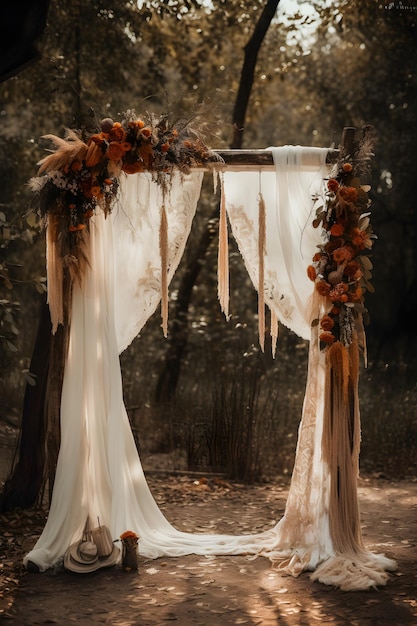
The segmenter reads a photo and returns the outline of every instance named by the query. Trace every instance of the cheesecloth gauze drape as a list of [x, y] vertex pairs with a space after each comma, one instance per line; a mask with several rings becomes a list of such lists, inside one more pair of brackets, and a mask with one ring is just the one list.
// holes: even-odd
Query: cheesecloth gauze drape
[[[175, 556], [190, 554], [263, 554], [293, 574], [320, 566], [315, 574], [335, 559], [327, 519], [328, 484], [326, 468], [321, 458], [323, 364], [313, 341], [310, 352], [310, 364], [295, 465], [285, 515], [277, 525], [264, 533], [241, 536], [184, 533], [173, 528], [159, 509], [147, 485], [124, 406], [118, 354], [133, 340], [159, 304], [161, 280], [159, 246], [161, 191], [148, 174], [140, 174], [122, 178], [119, 200], [108, 218], [98, 214], [91, 221], [91, 264], [82, 287], [74, 285], [69, 352], [66, 364], [61, 402], [61, 444], [49, 516], [43, 532], [34, 548], [24, 559], [32, 561], [43, 571], [58, 561], [70, 544], [79, 539], [87, 518], [109, 526], [114, 539], [129, 528], [140, 536], [140, 553], [146, 557]], [[225, 174], [224, 189], [230, 222], [250, 275], [257, 288], [257, 197], [260, 186], [266, 202], [267, 226], [265, 265], [265, 300], [280, 320], [302, 337], [309, 337], [311, 325], [307, 307], [313, 289], [305, 270], [320, 240], [320, 232], [312, 228], [312, 195], [320, 191], [323, 178], [327, 175], [326, 150], [287, 147], [273, 149], [277, 172]], [[169, 279], [173, 275], [183, 251], [199, 196], [202, 174], [197, 172], [187, 176], [175, 175], [166, 203], [169, 235]], [[384, 583], [391, 561], [366, 552], [366, 563], [360, 571], [351, 572], [348, 564], [324, 571], [323, 582], [349, 588], [363, 588]]]

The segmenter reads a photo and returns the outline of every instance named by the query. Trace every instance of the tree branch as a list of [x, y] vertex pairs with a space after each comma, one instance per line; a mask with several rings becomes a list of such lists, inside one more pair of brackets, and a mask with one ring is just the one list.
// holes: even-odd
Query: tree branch
[[280, 0], [268, 0], [258, 21], [251, 37], [244, 49], [245, 53], [237, 96], [233, 113], [233, 118], [234, 134], [232, 143], [230, 147], [233, 149], [238, 149], [242, 146], [245, 118], [253, 83], [258, 54], [261, 46], [271, 22], [275, 14]]

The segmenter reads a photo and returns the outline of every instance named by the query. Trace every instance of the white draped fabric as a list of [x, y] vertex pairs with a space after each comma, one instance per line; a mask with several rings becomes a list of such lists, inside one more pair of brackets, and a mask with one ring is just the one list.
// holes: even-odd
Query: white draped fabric
[[[260, 554], [270, 557], [279, 567], [296, 575], [306, 569], [316, 569], [316, 579], [348, 589], [361, 589], [386, 583], [386, 570], [396, 565], [384, 557], [365, 552], [360, 566], [334, 553], [328, 525], [328, 472], [321, 456], [324, 364], [315, 341], [311, 343], [308, 378], [295, 464], [285, 515], [277, 525], [264, 533], [242, 536], [182, 533], [173, 527], [159, 509], [146, 483], [124, 405], [118, 355], [140, 331], [160, 301], [159, 223], [162, 199], [160, 190], [148, 175], [140, 174], [122, 179], [120, 199], [109, 218], [97, 214], [91, 221], [91, 264], [82, 287], [74, 286], [69, 352], [66, 365], [61, 403], [61, 444], [50, 512], [45, 528], [35, 547], [24, 559], [37, 564], [42, 572], [61, 558], [70, 544], [79, 539], [88, 516], [109, 527], [114, 539], [129, 528], [140, 536], [140, 553], [146, 557], [177, 556], [188, 554]], [[267, 216], [267, 234], [265, 264], [265, 301], [281, 321], [302, 337], [310, 337], [309, 302], [313, 286], [306, 276], [306, 269], [320, 239], [320, 232], [312, 228], [312, 195], [321, 191], [322, 180], [327, 176], [326, 150], [286, 147], [273, 150], [277, 172], [225, 174], [224, 189], [230, 222], [253, 283], [258, 289], [257, 198], [260, 189], [265, 199]], [[199, 196], [202, 174], [195, 173], [184, 177], [176, 176], [166, 202], [169, 239], [168, 251], [169, 279], [173, 275], [183, 251]]]

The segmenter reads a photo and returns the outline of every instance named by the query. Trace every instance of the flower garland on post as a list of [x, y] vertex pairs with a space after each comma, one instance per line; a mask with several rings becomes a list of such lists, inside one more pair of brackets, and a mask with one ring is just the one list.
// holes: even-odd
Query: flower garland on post
[[372, 138], [367, 128], [361, 141], [355, 141], [354, 129], [347, 129], [347, 134], [341, 148], [340, 157], [328, 181], [324, 206], [319, 207], [312, 226], [322, 227], [325, 241], [320, 247], [307, 271], [309, 278], [315, 282], [315, 298], [319, 314], [313, 321], [321, 354], [325, 361], [324, 417], [322, 447], [323, 456], [329, 467], [330, 479], [329, 523], [335, 554], [349, 554], [356, 555], [363, 549], [357, 500], [357, 477], [359, 469], [360, 423], [358, 392], [359, 368], [359, 354], [362, 350], [366, 363], [366, 346], [364, 324], [367, 319], [367, 311], [364, 305], [365, 290], [374, 291], [370, 283], [372, 264], [369, 256], [375, 236], [372, 231], [368, 209], [370, 204], [368, 193], [370, 187], [361, 184], [360, 177], [368, 172], [372, 151]]

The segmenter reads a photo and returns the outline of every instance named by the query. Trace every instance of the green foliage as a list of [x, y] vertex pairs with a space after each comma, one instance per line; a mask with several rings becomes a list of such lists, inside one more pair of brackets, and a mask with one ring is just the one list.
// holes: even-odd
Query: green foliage
[[[14, 354], [18, 352], [20, 302], [17, 298], [14, 287], [27, 282], [20, 277], [21, 266], [12, 260], [17, 256], [21, 247], [32, 243], [38, 232], [35, 228], [34, 214], [30, 214], [24, 219], [15, 219], [8, 221], [4, 212], [0, 211], [0, 336], [0, 375], [3, 375], [12, 363]], [[38, 293], [46, 293], [45, 278], [41, 277], [33, 277], [31, 281]]]
[[[174, 117], [198, 117], [204, 125], [207, 143], [214, 148], [228, 146], [233, 130], [230, 123], [245, 47], [266, 0], [219, 0], [151, 0], [135, 1], [101, 0], [62, 2], [52, 2], [39, 62], [1, 85], [0, 170], [2, 189], [0, 224], [0, 277], [1, 373], [9, 376], [8, 398], [18, 386], [15, 373], [28, 369], [40, 291], [44, 288], [44, 246], [36, 235], [37, 224], [28, 215], [29, 197], [24, 183], [35, 174], [35, 164], [44, 154], [43, 134], [62, 134], [64, 127], [94, 128], [103, 116], [117, 117], [128, 109], [169, 114]], [[416, 12], [389, 6], [376, 0], [340, 0], [332, 3], [315, 2], [318, 31], [304, 38], [299, 32], [312, 19], [302, 14], [284, 22], [281, 18], [281, 5], [261, 48], [244, 131], [244, 145], [253, 148], [284, 144], [329, 145], [339, 142], [343, 126], [373, 124], [376, 134], [376, 154], [371, 184], [373, 223], [379, 238], [373, 257], [375, 293], [367, 301], [372, 323], [368, 332], [371, 353], [384, 349], [382, 338], [391, 337], [390, 356], [399, 347], [398, 334], [408, 333], [401, 345], [404, 352], [414, 344], [417, 298], [411, 289], [417, 279], [417, 212], [414, 188], [414, 146], [417, 140], [417, 81]], [[231, 247], [232, 289], [231, 299], [232, 321], [228, 326], [219, 313], [216, 295], [216, 253], [214, 245], [200, 260], [203, 269], [194, 288], [188, 313], [191, 323], [189, 343], [184, 359], [184, 375], [178, 392], [191, 388], [189, 399], [200, 382], [208, 383], [204, 402], [212, 403], [214, 379], [207, 376], [208, 362], [219, 364], [224, 355], [231, 372], [256, 340], [255, 321], [256, 297], [237, 250]], [[142, 404], [151, 403], [159, 365], [165, 360], [166, 345], [160, 333], [158, 312], [144, 330], [143, 336], [123, 357], [127, 403], [136, 406], [145, 387], [150, 392]], [[188, 245], [196, 246], [213, 206], [211, 186], [207, 184]], [[238, 323], [251, 325], [252, 335], [244, 351], [232, 349]], [[275, 413], [270, 419], [269, 441], [278, 444], [272, 433], [282, 433], [283, 414]], [[174, 298], [187, 267], [187, 252], [170, 291]], [[237, 407], [237, 398], [231, 399], [232, 379], [223, 399]], [[293, 396], [298, 398], [299, 389], [283, 399], [291, 405]], [[203, 416], [208, 429], [213, 417]], [[409, 311], [406, 324], [403, 311], [406, 304]], [[17, 392], [11, 403], [18, 407]], [[281, 360], [287, 371], [291, 364]]]

